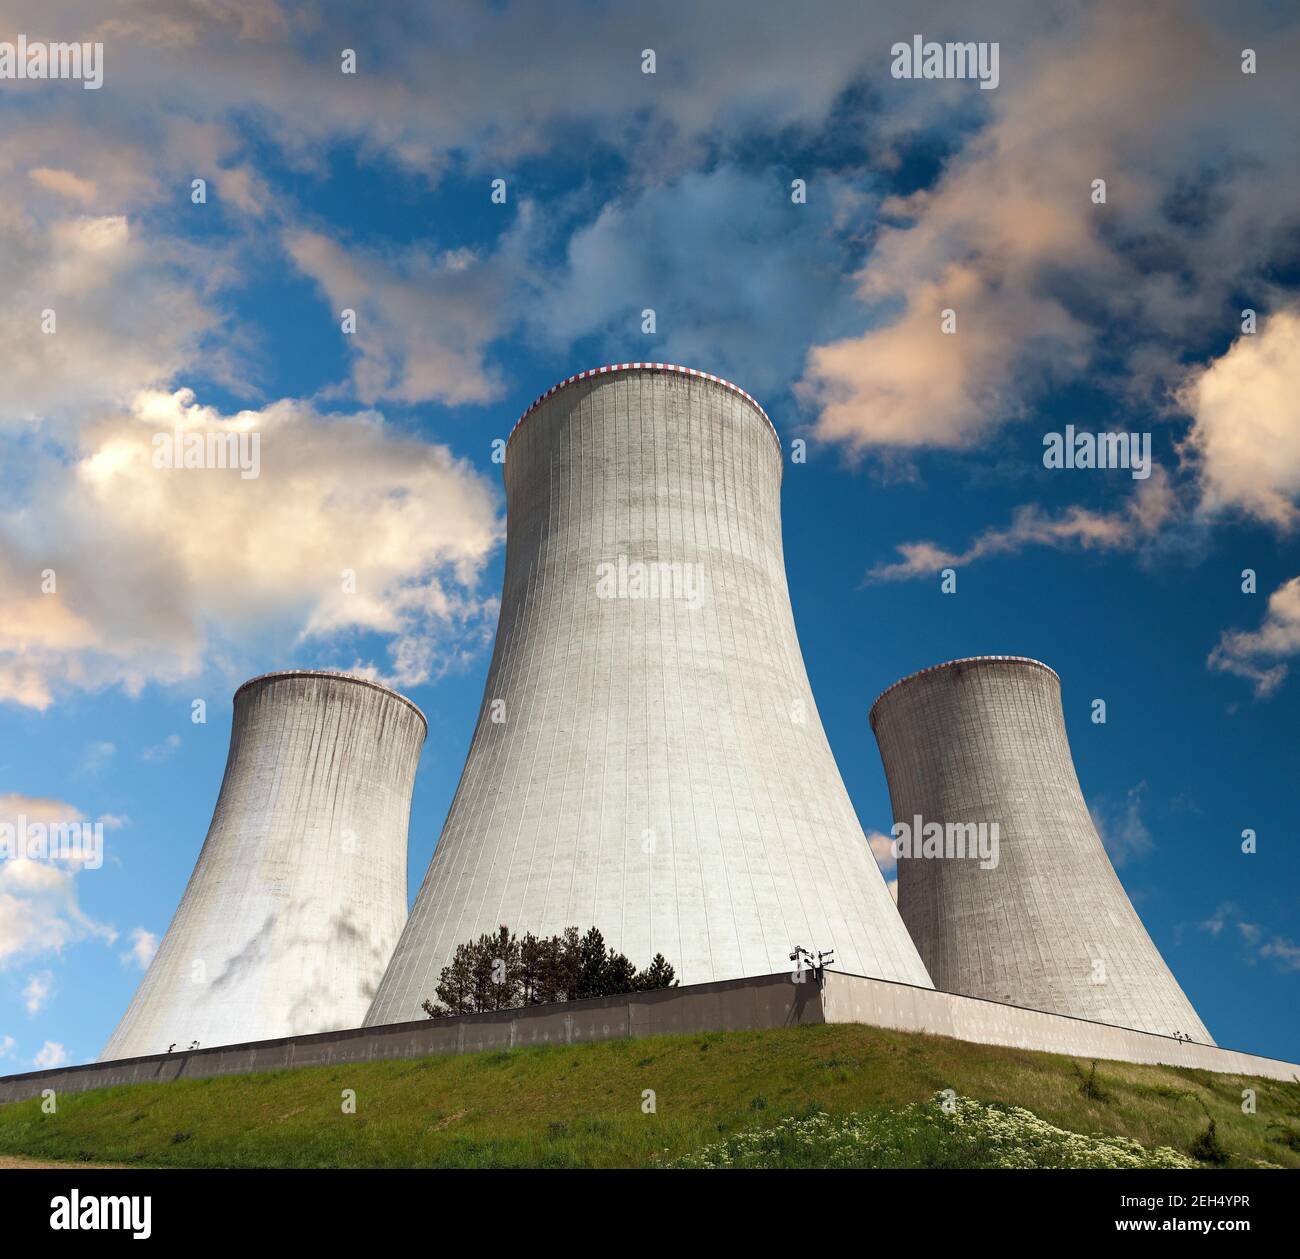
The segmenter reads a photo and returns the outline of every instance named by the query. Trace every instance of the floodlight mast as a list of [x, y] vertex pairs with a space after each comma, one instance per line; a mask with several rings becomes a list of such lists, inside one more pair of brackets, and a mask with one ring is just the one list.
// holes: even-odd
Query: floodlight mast
[[793, 976], [795, 982], [802, 982], [802, 974], [810, 968], [819, 986], [823, 984], [825, 969], [834, 962], [834, 949], [812, 951], [801, 945], [795, 945], [788, 957], [797, 964]]

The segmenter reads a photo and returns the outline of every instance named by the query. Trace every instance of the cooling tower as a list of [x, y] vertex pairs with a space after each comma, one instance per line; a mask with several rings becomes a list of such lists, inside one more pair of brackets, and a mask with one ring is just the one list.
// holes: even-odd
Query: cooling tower
[[529, 408], [510, 436], [505, 467], [508, 513], [506, 570], [495, 648], [467, 763], [423, 886], [367, 1020], [372, 1025], [419, 1017], [457, 945], [505, 923], [521, 935], [594, 925], [639, 967], [662, 951], [685, 984], [789, 970], [792, 946], [834, 950], [844, 970], [931, 986], [864, 839], [821, 726], [796, 637], [784, 568], [779, 507], [782, 461], [780, 441], [765, 412], [742, 389], [705, 373], [663, 364], [625, 364], [583, 373], [557, 385]]
[[371, 682], [335, 673], [293, 670], [254, 678], [236, 691], [229, 756], [214, 814], [196, 865], [176, 914], [137, 993], [101, 1056], [104, 1060], [156, 1053], [198, 1041], [201, 1047], [356, 1027], [364, 1016], [405, 921], [407, 836], [413, 782], [427, 724], [419, 710], [406, 698]]
[[[1150, 939], [1111, 866], [1082, 794], [1068, 745], [1057, 673], [1037, 661], [1014, 657], [976, 657], [936, 666], [899, 681], [878, 698], [869, 715], [884, 761], [895, 820], [915, 830], [941, 823], [954, 846], [944, 854], [899, 859], [898, 907], [938, 989], [1160, 1034], [1180, 1033], [1205, 1044], [1214, 1043]], [[953, 854], [980, 823], [998, 826], [997, 864]]]

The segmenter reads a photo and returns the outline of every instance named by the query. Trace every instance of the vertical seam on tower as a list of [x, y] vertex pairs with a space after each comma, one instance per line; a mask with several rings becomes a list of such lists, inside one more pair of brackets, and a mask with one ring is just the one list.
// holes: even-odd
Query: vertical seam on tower
[[[581, 400], [590, 404], [578, 414], [579, 428], [583, 438], [580, 448], [583, 452], [581, 474], [584, 479], [579, 501], [588, 508], [578, 516], [578, 553], [583, 554], [585, 541], [587, 555], [597, 555], [593, 539], [585, 532], [596, 517], [596, 461], [588, 456], [595, 440], [594, 435], [598, 428], [594, 414], [594, 389], [589, 389], [587, 397]], [[592, 711], [596, 689], [596, 677], [599, 661], [598, 643], [592, 654], [590, 677], [590, 689], [584, 709], [587, 719], [583, 750], [582, 782], [579, 791], [575, 836], [582, 834], [591, 761]], [[581, 855], [576, 841], [571, 856], [569, 885], [564, 914], [566, 919], [572, 916], [577, 873]], [[585, 603], [583, 617], [583, 644], [590, 643], [589, 621], [597, 602], [593, 599]], [[596, 633], [598, 638], [600, 617], [596, 614]], [[583, 657], [579, 658], [579, 679], [581, 679]], [[589, 443], [585, 437], [589, 428], [593, 436]], [[584, 482], [590, 472], [590, 485]]]
[[[718, 840], [735, 944], [742, 971], [744, 967], [744, 945], [740, 930], [735, 898], [728, 869], [726, 840], [719, 825]], [[727, 563], [726, 554], [721, 544], [723, 528], [717, 518], [717, 494], [711, 495], [706, 527], [717, 527], [718, 545], [711, 547], [711, 552], [725, 569]], [[718, 424], [708, 422], [710, 483], [714, 487], [719, 487]], [[730, 797], [732, 814], [738, 831], [738, 814], [730, 766], [724, 766], [727, 793]], [[715, 612], [714, 620], [715, 638], [719, 658], [723, 651], [722, 616]], [[722, 683], [734, 722], [735, 717], [729, 677]], [[714, 712], [718, 717], [716, 728], [721, 736], [723, 727], [721, 713], [727, 711], [722, 704], [714, 705]], [[715, 417], [710, 406], [710, 421]], [[725, 490], [725, 473], [721, 482]], [[717, 400], [710, 398], [710, 404]]]
[[[750, 592], [749, 582], [744, 578], [745, 565], [742, 553], [746, 531], [738, 517], [739, 487], [737, 480], [746, 480], [747, 465], [743, 426], [733, 425], [734, 414], [717, 394], [710, 399], [719, 421], [714, 426], [722, 435], [724, 446], [723, 469], [727, 473], [735, 467], [736, 479], [729, 475], [724, 478], [723, 494], [727, 532], [726, 562], [731, 579], [730, 586], [743, 603]], [[759, 946], [762, 951], [764, 964], [769, 964], [770, 951], [751, 864], [749, 847], [736, 803], [736, 791], [732, 767], [728, 766], [728, 780], [737, 817], [737, 836], [759, 931]], [[728, 689], [738, 751], [747, 752], [750, 743], [751, 696], [743, 692], [737, 705], [732, 684], [735, 670], [728, 670]], [[746, 793], [747, 811], [753, 814], [758, 826], [757, 793], [753, 785], [751, 757], [741, 754], [742, 772]], [[738, 666], [742, 656], [741, 641], [736, 632], [735, 618], [728, 606], [727, 624], [732, 656]], [[725, 458], [728, 450], [734, 452], [730, 462]]]
[[[704, 835], [700, 827], [698, 799], [688, 739], [686, 762], [688, 778], [696, 860], [700, 887], [701, 907], [700, 918], [704, 926], [706, 948], [708, 953], [710, 979], [718, 973], [713, 944], [714, 925], [711, 921], [709, 893], [710, 883], [704, 856]], [[689, 514], [693, 552], [697, 555], [706, 554], [700, 547], [698, 533], [700, 512], [695, 505], [696, 476], [702, 489], [704, 477], [704, 443], [702, 433], [697, 457], [694, 457], [694, 425], [688, 427], [688, 448], [693, 452], [689, 462], [692, 491]], [[714, 833], [721, 836], [711, 779], [709, 783], [708, 796], [713, 815]], [[703, 744], [701, 760], [707, 770], [707, 733], [702, 719], [697, 728]], [[700, 629], [707, 649], [707, 608], [703, 608], [704, 616], [700, 618]], [[695, 623], [691, 622], [691, 649], [694, 657], [696, 644]], [[683, 696], [683, 716], [686, 701]]]

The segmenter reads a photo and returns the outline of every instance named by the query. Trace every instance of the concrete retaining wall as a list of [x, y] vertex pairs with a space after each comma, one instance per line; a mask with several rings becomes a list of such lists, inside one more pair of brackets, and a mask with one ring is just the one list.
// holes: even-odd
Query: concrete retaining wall
[[142, 1057], [0, 1077], [0, 1104], [38, 1096], [45, 1088], [70, 1093], [111, 1086], [218, 1076], [307, 1066], [500, 1050], [535, 1045], [581, 1043], [599, 1040], [706, 1031], [766, 1029], [804, 1023], [824, 1023], [816, 983], [792, 984], [787, 974], [711, 983], [673, 989], [453, 1018], [402, 1023]]
[[963, 996], [828, 971], [821, 998], [826, 1023], [857, 1023], [912, 1032], [924, 1032], [978, 1043], [1065, 1054], [1083, 1058], [1193, 1067], [1221, 1073], [1238, 1073], [1287, 1080], [1300, 1076], [1300, 1065], [1145, 1032]]
[[828, 971], [821, 989], [812, 979], [795, 985], [785, 973], [660, 991], [441, 1020], [419, 1021], [76, 1066], [0, 1078], [0, 1102], [21, 1101], [49, 1089], [69, 1093], [116, 1085], [199, 1078], [305, 1066], [500, 1050], [540, 1044], [565, 1044], [632, 1037], [725, 1030], [757, 1030], [805, 1024], [852, 1023], [947, 1036], [980, 1043], [1062, 1053], [1080, 1057], [1175, 1065], [1287, 1080], [1300, 1076], [1300, 1065], [1277, 1060], [881, 980]]

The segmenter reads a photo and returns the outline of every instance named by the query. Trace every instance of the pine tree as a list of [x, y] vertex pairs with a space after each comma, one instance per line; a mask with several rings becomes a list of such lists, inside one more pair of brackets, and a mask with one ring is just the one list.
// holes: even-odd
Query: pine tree
[[426, 1000], [422, 1005], [429, 1017], [442, 1017], [476, 1012], [477, 1007], [474, 998], [474, 965], [475, 949], [472, 944], [463, 944], [457, 947], [451, 964], [443, 969], [435, 991], [439, 1004]]
[[602, 979], [603, 995], [617, 995], [635, 991], [637, 971], [635, 966], [626, 956], [611, 949], [607, 955]]
[[563, 995], [557, 987], [556, 964], [559, 937], [542, 938], [528, 932], [520, 942], [520, 997], [524, 1005], [543, 1004], [563, 999]]
[[577, 998], [582, 999], [607, 995], [607, 951], [602, 933], [593, 925], [582, 938], [579, 955], [580, 963]]
[[473, 997], [476, 1010], [480, 1012], [513, 1008], [519, 1005], [519, 944], [506, 925], [501, 925], [495, 934], [483, 934], [472, 947], [473, 983]]
[[649, 967], [636, 975], [633, 990], [646, 991], [665, 989], [678, 986], [674, 968], [667, 962], [662, 953], [656, 953]]
[[582, 975], [582, 940], [576, 927], [568, 927], [555, 939], [554, 972], [554, 991], [558, 994], [556, 1000], [574, 1000], [578, 998]]

